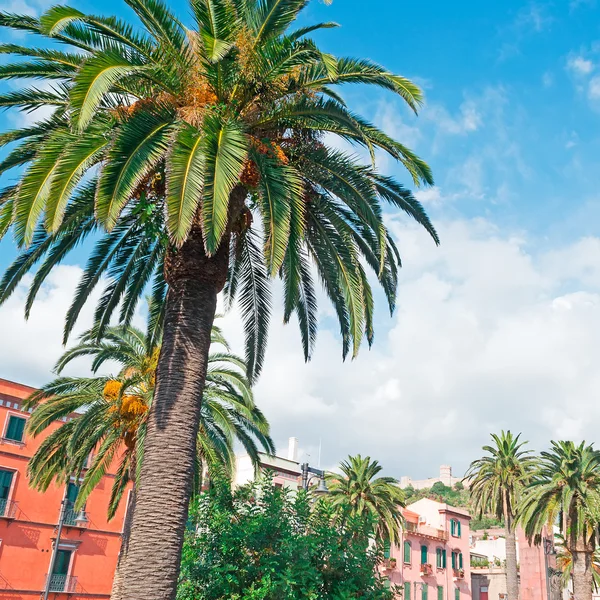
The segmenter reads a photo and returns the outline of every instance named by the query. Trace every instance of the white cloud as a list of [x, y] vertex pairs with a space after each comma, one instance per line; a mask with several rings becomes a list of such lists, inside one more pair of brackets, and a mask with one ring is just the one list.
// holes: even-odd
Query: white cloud
[[[377, 292], [376, 337], [374, 349], [364, 347], [356, 360], [343, 363], [335, 324], [325, 300], [320, 296], [322, 325], [313, 362], [304, 365], [296, 324], [282, 326], [278, 286], [265, 370], [255, 389], [258, 403], [271, 421], [278, 446], [284, 450], [288, 436], [298, 436], [303, 453], [316, 463], [320, 439], [323, 447], [322, 464], [333, 465], [349, 453], [366, 453], [380, 460], [391, 474], [421, 477], [436, 472], [440, 463], [452, 463], [458, 473], [477, 455], [491, 432], [504, 428], [522, 431], [538, 450], [554, 437], [597, 439], [595, 423], [600, 419], [597, 391], [600, 384], [597, 362], [600, 346], [600, 238], [588, 237], [571, 244], [533, 253], [538, 244], [523, 233], [505, 234], [485, 219], [436, 222], [443, 244], [437, 249], [418, 227], [406, 225], [405, 219], [393, 218], [389, 224], [403, 255], [397, 313], [391, 320]], [[80, 272], [77, 267], [61, 267], [52, 277], [34, 309], [31, 320], [25, 325], [22, 318], [23, 288], [0, 309], [0, 327], [5, 343], [0, 346], [0, 376], [35, 384], [45, 381], [59, 352], [63, 316]], [[224, 331], [236, 350], [242, 352], [243, 338], [239, 316], [234, 310], [223, 319]], [[81, 325], [89, 325], [91, 306]]]
[[597, 102], [600, 98], [600, 76], [595, 76], [590, 80], [588, 88], [588, 96], [592, 102]]
[[576, 75], [581, 76], [589, 75], [594, 69], [594, 64], [591, 60], [583, 58], [582, 56], [571, 56], [567, 62], [567, 69], [571, 72]]

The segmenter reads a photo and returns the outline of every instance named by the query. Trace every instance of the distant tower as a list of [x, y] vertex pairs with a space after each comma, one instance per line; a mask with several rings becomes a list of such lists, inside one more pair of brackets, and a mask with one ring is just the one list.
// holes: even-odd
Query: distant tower
[[298, 458], [298, 439], [295, 437], [290, 437], [288, 445], [288, 460], [292, 461], [297, 462]]
[[440, 465], [440, 481], [447, 486], [452, 487], [453, 483], [452, 472], [452, 467], [449, 465]]

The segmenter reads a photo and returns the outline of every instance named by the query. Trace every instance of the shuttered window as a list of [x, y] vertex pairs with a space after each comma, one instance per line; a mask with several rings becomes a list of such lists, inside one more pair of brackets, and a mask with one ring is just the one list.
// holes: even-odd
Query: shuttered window
[[443, 586], [438, 586], [437, 591], [437, 600], [444, 600], [444, 590]]
[[411, 562], [411, 543], [405, 540], [404, 545], [404, 563], [406, 564], [410, 564]]
[[411, 600], [411, 583], [407, 581], [404, 584], [404, 593], [403, 600]]
[[428, 600], [428, 585], [424, 583], [422, 585], [422, 589], [421, 600]]
[[421, 564], [427, 564], [428, 560], [428, 550], [427, 546], [423, 545], [421, 547]]
[[10, 415], [9, 418], [5, 436], [6, 439], [19, 442], [23, 442], [24, 426], [25, 428], [26, 419], [18, 416]]
[[455, 600], [460, 600], [460, 590], [459, 588], [455, 588]]
[[384, 544], [384, 549], [383, 547], [384, 553], [384, 557], [385, 559], [389, 559], [390, 557], [391, 545], [389, 541], [386, 541]]

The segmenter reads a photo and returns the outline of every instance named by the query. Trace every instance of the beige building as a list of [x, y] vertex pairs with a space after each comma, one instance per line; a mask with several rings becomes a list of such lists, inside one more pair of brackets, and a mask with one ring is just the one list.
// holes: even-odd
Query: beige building
[[439, 477], [437, 477], [421, 480], [414, 480], [408, 476], [401, 476], [399, 486], [402, 488], [412, 487], [418, 490], [420, 489], [431, 488], [435, 483], [440, 482], [449, 487], [453, 487], [458, 482], [462, 481], [462, 478], [453, 476], [452, 471], [452, 467], [449, 465], [441, 465], [440, 468]]

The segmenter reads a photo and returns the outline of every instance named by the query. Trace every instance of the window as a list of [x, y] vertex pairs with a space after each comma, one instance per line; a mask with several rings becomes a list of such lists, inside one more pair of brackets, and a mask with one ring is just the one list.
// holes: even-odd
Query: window
[[451, 535], [455, 537], [461, 537], [461, 523], [459, 520], [455, 519], [451, 519], [450, 523], [451, 527]]
[[405, 581], [404, 586], [404, 591], [403, 600], [411, 600], [411, 583], [407, 581]]
[[411, 562], [411, 544], [409, 541], [405, 541], [404, 544], [404, 563], [406, 564], [410, 564]]
[[73, 552], [72, 550], [59, 549], [56, 556], [56, 561], [52, 573], [50, 583], [50, 592], [63, 592], [67, 586], [67, 575], [68, 577], [71, 559]]
[[438, 586], [437, 589], [437, 600], [444, 600], [444, 590], [443, 586]]
[[463, 557], [462, 553], [458, 553], [458, 567], [459, 569], [463, 569]]
[[426, 583], [422, 583], [421, 588], [422, 589], [421, 600], [427, 600], [428, 598], [428, 586]]
[[441, 548], [437, 548], [436, 551], [436, 567], [439, 569], [445, 569], [446, 567], [446, 550]]
[[427, 564], [428, 560], [428, 549], [426, 545], [422, 545], [421, 548], [421, 564]]
[[6, 439], [18, 442], [22, 442], [26, 420], [25, 418], [20, 417], [13, 415], [9, 415], [8, 419], [8, 423], [5, 434], [5, 439]]
[[460, 600], [460, 590], [459, 588], [455, 588], [455, 600]]
[[452, 552], [451, 557], [451, 563], [452, 569], [456, 569], [457, 567], [457, 554], [456, 552]]
[[64, 521], [65, 525], [75, 525], [77, 520], [78, 513], [75, 509], [75, 505], [79, 492], [79, 485], [72, 482], [67, 483], [66, 496], [66, 501]]
[[5, 515], [7, 506], [14, 473], [15, 472], [3, 469], [0, 469], [0, 515]]

